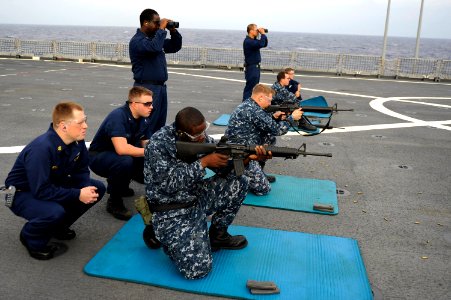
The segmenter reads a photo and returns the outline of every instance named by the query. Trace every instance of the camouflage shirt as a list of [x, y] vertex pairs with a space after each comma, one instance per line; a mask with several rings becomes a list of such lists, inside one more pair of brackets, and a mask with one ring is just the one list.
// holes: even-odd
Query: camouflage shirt
[[[286, 134], [290, 126], [289, 121], [278, 121], [273, 118], [272, 114], [265, 111], [251, 98], [248, 98], [235, 109], [231, 116], [225, 133], [230, 143], [234, 143], [248, 145], [252, 144], [261, 145], [268, 142], [268, 137], [280, 136]], [[291, 116], [287, 119], [292, 121]]]
[[275, 90], [276, 93], [272, 101], [272, 105], [277, 105], [288, 102], [289, 103], [296, 103], [299, 101], [296, 96], [296, 95], [292, 93], [289, 91], [278, 82], [275, 82], [272, 86], [271, 88]]
[[[189, 163], [182, 161], [176, 157], [176, 130], [173, 124], [162, 128], [153, 135], [145, 149], [144, 176], [146, 187], [146, 195], [150, 202], [156, 204], [180, 203], [191, 202], [194, 198], [196, 192], [202, 190], [203, 178], [206, 173], [199, 160]], [[214, 143], [214, 139], [207, 135], [205, 143]]]

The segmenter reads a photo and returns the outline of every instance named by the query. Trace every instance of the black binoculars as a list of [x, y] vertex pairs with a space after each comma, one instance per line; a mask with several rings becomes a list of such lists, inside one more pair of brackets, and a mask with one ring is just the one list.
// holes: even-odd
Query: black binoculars
[[169, 29], [179, 28], [179, 22], [171, 21], [167, 23], [166, 28]]

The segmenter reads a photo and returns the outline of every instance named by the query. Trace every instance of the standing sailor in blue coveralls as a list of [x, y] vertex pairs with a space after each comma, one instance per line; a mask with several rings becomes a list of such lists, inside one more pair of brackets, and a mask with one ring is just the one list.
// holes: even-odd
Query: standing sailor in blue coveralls
[[[177, 53], [182, 47], [182, 37], [174, 26], [168, 26], [169, 19], [160, 19], [159, 15], [154, 9], [145, 9], [140, 16], [140, 27], [130, 41], [129, 46], [129, 53], [132, 65], [133, 78], [135, 79], [134, 86], [141, 86], [145, 87], [153, 92], [153, 104], [155, 112], [150, 119], [150, 127], [151, 135], [165, 125], [166, 121], [168, 104], [167, 97], [167, 89], [165, 83], [168, 79], [167, 63], [165, 53]], [[166, 40], [167, 32], [165, 29], [169, 30], [171, 38]]]
[[150, 137], [150, 124], [149, 117], [153, 109], [153, 105], [152, 92], [144, 87], [134, 87], [129, 90], [128, 100], [123, 106], [115, 109], [107, 116], [100, 126], [90, 146], [89, 152], [90, 158], [90, 167], [93, 172], [100, 176], [107, 178], [108, 185], [107, 190], [110, 196], [107, 202], [107, 211], [116, 218], [122, 220], [127, 220], [131, 218], [131, 211], [124, 206], [122, 197], [133, 196], [134, 192], [133, 189], [129, 188], [129, 184], [132, 179], [139, 183], [143, 183], [144, 148]]
[[55, 106], [52, 117], [53, 122], [47, 132], [36, 138], [22, 150], [17, 159], [5, 182], [6, 186], [15, 186], [16, 191], [11, 209], [15, 214], [28, 220], [21, 230], [20, 240], [27, 249], [31, 257], [40, 260], [48, 260], [67, 251], [67, 247], [64, 243], [49, 242], [52, 237], [61, 240], [69, 240], [75, 238], [76, 234], [70, 227], [75, 221], [102, 198], [105, 192], [105, 187], [103, 183], [97, 180], [91, 179], [88, 164], [89, 160], [88, 153], [84, 140], [88, 126], [83, 108], [74, 102], [62, 102]]
[[[249, 24], [247, 27], [247, 35], [243, 43], [243, 49], [245, 61], [244, 63], [246, 84], [243, 93], [243, 102], [251, 96], [253, 87], [260, 82], [260, 66], [261, 58], [260, 49], [266, 47], [268, 44], [268, 40], [266, 34], [264, 34], [268, 31], [264, 28], [257, 28], [257, 24]], [[257, 38], [260, 33], [260, 39]]]

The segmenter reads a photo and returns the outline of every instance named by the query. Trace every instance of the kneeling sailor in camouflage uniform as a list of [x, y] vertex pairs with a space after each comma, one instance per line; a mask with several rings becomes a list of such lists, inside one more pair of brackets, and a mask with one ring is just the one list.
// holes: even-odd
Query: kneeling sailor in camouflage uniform
[[[279, 111], [272, 114], [263, 110], [270, 105], [274, 91], [270, 88], [261, 84], [257, 84], [252, 91], [252, 96], [238, 106], [232, 113], [225, 133], [229, 143], [249, 145], [251, 144], [264, 145], [264, 144], [273, 145], [276, 143], [276, 136], [280, 136], [287, 133], [291, 122], [299, 120], [303, 114], [301, 110], [296, 110], [287, 118], [284, 113]], [[245, 175], [250, 178], [250, 191], [257, 195], [264, 195], [270, 192], [271, 188], [270, 183], [275, 181], [275, 177], [263, 173], [264, 161], [251, 161], [245, 171]]]
[[[247, 240], [243, 235], [231, 236], [227, 231], [228, 227], [233, 221], [248, 191], [248, 179], [245, 175], [237, 177], [231, 169], [227, 167], [229, 158], [226, 154], [212, 153], [201, 157], [197, 157], [188, 162], [177, 157], [176, 141], [181, 141], [197, 143], [214, 143], [214, 139], [205, 134], [208, 124], [201, 112], [194, 108], [188, 107], [178, 112], [174, 123], [162, 128], [153, 135], [145, 149], [145, 160], [144, 173], [146, 188], [146, 194], [150, 209], [153, 213], [152, 224], [146, 227], [144, 235], [156, 242], [155, 247], [149, 246], [149, 241], [145, 242], [150, 248], [157, 248], [159, 239], [165, 253], [172, 259], [181, 273], [188, 279], [202, 278], [208, 274], [212, 267], [212, 252], [221, 249], [241, 249], [247, 246]], [[252, 155], [244, 161], [265, 157], [266, 153], [262, 146], [258, 146], [256, 150], [259, 155]], [[207, 167], [214, 169], [218, 174], [209, 178], [205, 178]], [[207, 219], [208, 215], [213, 215], [210, 228], [208, 230]], [[221, 174], [221, 170], [228, 171]]]

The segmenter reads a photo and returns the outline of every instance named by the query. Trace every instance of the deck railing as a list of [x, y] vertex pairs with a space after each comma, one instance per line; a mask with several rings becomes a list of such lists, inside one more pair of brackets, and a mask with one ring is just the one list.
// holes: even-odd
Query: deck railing
[[[358, 75], [369, 76], [402, 78], [412, 78], [439, 81], [443, 79], [451, 80], [451, 60], [405, 58], [387, 59], [377, 56], [312, 52], [288, 51], [262, 50], [262, 69], [276, 71], [286, 67], [290, 67], [303, 72], [310, 72], [333, 73], [339, 75]], [[128, 44], [124, 43], [48, 41], [9, 39], [0, 39], [0, 56], [7, 57], [36, 57], [52, 59], [74, 59], [92, 61], [108, 61], [122, 63], [130, 63]], [[198, 67], [213, 67], [231, 69], [242, 69], [244, 60], [242, 49], [218, 48], [210, 48], [186, 46], [174, 54], [167, 54], [168, 65], [174, 65]]]

